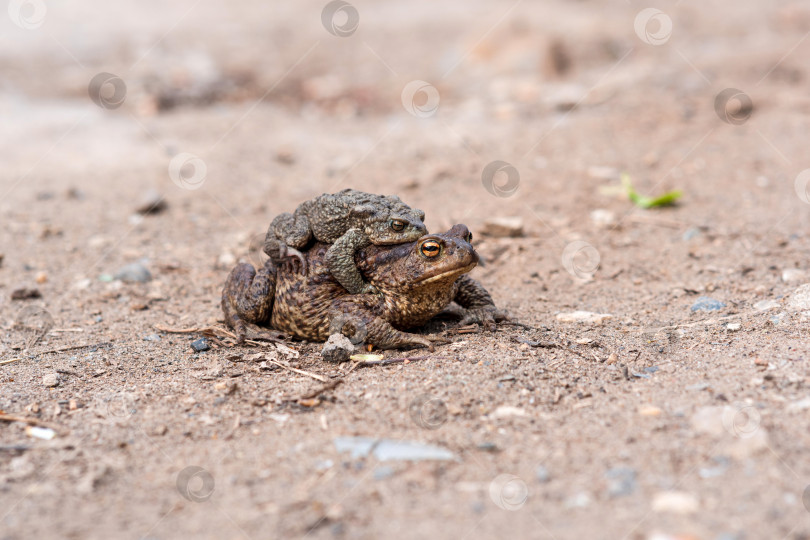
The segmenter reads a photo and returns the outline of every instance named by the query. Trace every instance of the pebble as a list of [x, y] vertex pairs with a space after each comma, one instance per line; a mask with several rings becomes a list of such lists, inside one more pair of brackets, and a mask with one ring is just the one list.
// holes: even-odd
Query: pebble
[[20, 288], [12, 291], [11, 296], [11, 300], [23, 300], [40, 298], [42, 297], [41, 293], [38, 289], [34, 288]]
[[161, 339], [160, 335], [156, 334], [148, 334], [150, 335], [145, 335], [143, 338], [144, 341], [160, 341]]
[[494, 237], [519, 237], [523, 236], [523, 228], [524, 226], [523, 219], [519, 217], [497, 217], [488, 219], [484, 223], [481, 231], [483, 235]]
[[589, 506], [591, 502], [591, 496], [586, 492], [580, 492], [568, 498], [565, 502], [565, 507], [570, 509], [575, 508], [585, 508]]
[[321, 356], [324, 361], [338, 363], [348, 361], [350, 357], [355, 351], [355, 345], [344, 335], [340, 333], [336, 333], [329, 336], [321, 351]]
[[44, 386], [49, 387], [57, 387], [60, 383], [59, 378], [57, 373], [47, 373], [42, 378], [42, 382]]
[[789, 307], [796, 309], [810, 309], [810, 283], [806, 283], [798, 287], [791, 295], [789, 302]]
[[603, 228], [607, 228], [613, 226], [616, 222], [616, 214], [610, 210], [604, 209], [596, 209], [590, 212], [590, 217], [591, 221], [598, 227]]
[[563, 313], [557, 314], [556, 319], [562, 322], [570, 322], [590, 324], [601, 325], [606, 321], [614, 317], [611, 314], [599, 313], [584, 311], [574, 311], [576, 312]]
[[337, 437], [333, 441], [338, 452], [350, 452], [353, 458], [365, 457], [371, 454], [379, 461], [399, 460], [412, 461], [421, 461], [425, 460], [442, 461], [456, 460], [455, 455], [447, 449], [440, 447], [407, 440], [377, 439], [365, 437]]
[[741, 328], [741, 323], [728, 323], [726, 328], [730, 331], [735, 332], [740, 330]]
[[698, 298], [696, 302], [690, 308], [692, 312], [701, 311], [717, 311], [721, 310], [726, 307], [726, 304], [710, 297], [703, 296]]
[[495, 411], [491, 414], [491, 418], [523, 417], [529, 416], [528, 414], [524, 409], [512, 406], [503, 405], [496, 408]]
[[700, 229], [696, 227], [691, 227], [684, 232], [682, 236], [682, 240], [687, 242], [699, 236], [701, 233]]
[[51, 440], [56, 436], [56, 432], [52, 429], [43, 427], [35, 426], [28, 426], [25, 430], [28, 435], [32, 437], [37, 438], [44, 440]]
[[168, 205], [164, 197], [160, 193], [155, 190], [150, 190], [145, 193], [136, 209], [137, 213], [142, 215], [157, 214], [162, 212], [167, 209]]
[[782, 281], [787, 283], [791, 283], [800, 282], [806, 281], [806, 272], [799, 269], [791, 268], [783, 270], [781, 277]]
[[668, 491], [664, 492], [660, 492], [654, 495], [652, 503], [652, 510], [656, 512], [665, 512], [685, 515], [686, 514], [693, 514], [697, 512], [699, 508], [699, 501], [695, 496], [689, 493], [680, 491]]
[[764, 300], [754, 303], [753, 308], [757, 311], [764, 311], [776, 308], [780, 306], [779, 302], [772, 300]]
[[46, 272], [42, 271], [41, 271], [36, 274], [35, 280], [37, 284], [43, 284], [48, 281], [48, 276]]
[[635, 469], [628, 467], [618, 467], [609, 469], [605, 472], [605, 476], [608, 486], [608, 493], [610, 497], [620, 497], [632, 494], [636, 489], [636, 473]]
[[203, 352], [211, 349], [209, 340], [206, 338], [201, 338], [196, 340], [191, 343], [191, 348], [196, 352]]
[[119, 269], [114, 276], [114, 279], [120, 280], [126, 282], [138, 282], [142, 283], [151, 281], [152, 277], [149, 271], [144, 265], [139, 262], [129, 264]]
[[217, 259], [217, 267], [224, 269], [229, 269], [233, 267], [236, 263], [237, 259], [232, 253], [228, 251], [224, 251]]
[[638, 411], [640, 415], [645, 416], [659, 416], [662, 414], [662, 410], [656, 406], [648, 405], [640, 407]]

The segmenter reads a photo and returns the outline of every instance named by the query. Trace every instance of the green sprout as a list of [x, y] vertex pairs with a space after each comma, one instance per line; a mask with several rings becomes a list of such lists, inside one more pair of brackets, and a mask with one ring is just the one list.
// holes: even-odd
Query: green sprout
[[678, 190], [673, 190], [656, 197], [648, 197], [638, 194], [633, 187], [630, 180], [630, 176], [626, 173], [622, 173], [621, 178], [622, 185], [625, 190], [628, 197], [636, 206], [646, 209], [673, 205], [682, 195], [682, 191]]

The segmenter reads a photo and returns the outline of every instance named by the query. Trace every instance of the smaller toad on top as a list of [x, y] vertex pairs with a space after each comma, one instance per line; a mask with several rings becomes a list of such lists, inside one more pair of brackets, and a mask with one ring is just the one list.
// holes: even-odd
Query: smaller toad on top
[[264, 250], [276, 266], [285, 265], [293, 269], [298, 266], [302, 274], [306, 272], [306, 260], [299, 250], [304, 249], [313, 240], [332, 244], [326, 254], [326, 263], [330, 272], [350, 294], [378, 293], [377, 288], [364, 281], [356, 266], [354, 256], [356, 251], [370, 245], [390, 245], [413, 241], [428, 233], [424, 224], [425, 212], [405, 205], [396, 195], [386, 196], [371, 194], [351, 189], [345, 189], [335, 194], [325, 194], [300, 204], [294, 213], [284, 213], [277, 216], [271, 223], [266, 236]]

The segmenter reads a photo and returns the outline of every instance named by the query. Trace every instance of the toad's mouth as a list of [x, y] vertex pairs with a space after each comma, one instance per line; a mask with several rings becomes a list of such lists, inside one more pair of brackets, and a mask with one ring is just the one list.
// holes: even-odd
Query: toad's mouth
[[424, 277], [415, 281], [415, 283], [422, 284], [426, 284], [445, 279], [466, 273], [472, 270], [478, 263], [475, 262], [468, 265], [449, 270], [436, 275]]

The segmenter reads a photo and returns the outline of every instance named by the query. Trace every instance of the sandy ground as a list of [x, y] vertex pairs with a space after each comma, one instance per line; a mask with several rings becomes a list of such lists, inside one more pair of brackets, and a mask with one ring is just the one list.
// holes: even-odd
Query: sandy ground
[[[71, 7], [14, 1], [0, 19], [0, 318], [0, 410], [53, 429], [56, 437], [44, 441], [24, 422], [0, 422], [0, 538], [400, 538], [810, 539], [810, 418], [807, 324], [810, 317], [808, 227], [807, 125], [810, 118], [810, 6], [805, 2], [742, 3], [532, 2], [354, 2], [349, 7], [319, 2], [242, 2], [231, 8], [215, 2], [85, 2]], [[318, 345], [291, 341], [286, 349], [222, 346], [197, 354], [189, 346], [201, 333], [171, 334], [155, 327], [192, 328], [218, 324], [220, 287], [235, 260], [263, 261], [256, 245], [272, 217], [315, 195], [348, 187], [396, 195], [427, 212], [427, 226], [435, 232], [465, 222], [485, 263], [472, 272], [523, 327], [502, 325], [495, 332], [455, 333], [453, 320], [436, 321], [425, 331], [446, 332], [453, 342], [435, 350], [386, 351], [385, 358], [417, 357], [419, 361], [353, 369], [321, 362]], [[447, 449], [452, 460], [388, 461], [338, 451], [335, 439], [354, 436], [419, 442]], [[642, 211], [617, 192], [620, 171], [629, 173], [642, 194], [684, 191], [677, 207]], [[520, 176], [516, 192], [485, 188], [482, 170], [499, 159]], [[513, 238], [485, 236], [485, 222], [492, 217], [520, 217], [524, 234]], [[141, 284], [113, 279], [119, 269], [133, 262], [149, 269], [152, 280]], [[342, 384], [308, 400], [324, 382], [267, 363], [264, 357]], [[164, 211], [144, 216], [136, 212], [153, 191], [167, 203]], [[560, 320], [575, 310], [611, 315], [598, 323]], [[39, 290], [39, 298], [11, 299], [22, 288]], [[88, 90], [98, 73], [110, 84]], [[693, 311], [696, 303], [720, 308]]]

